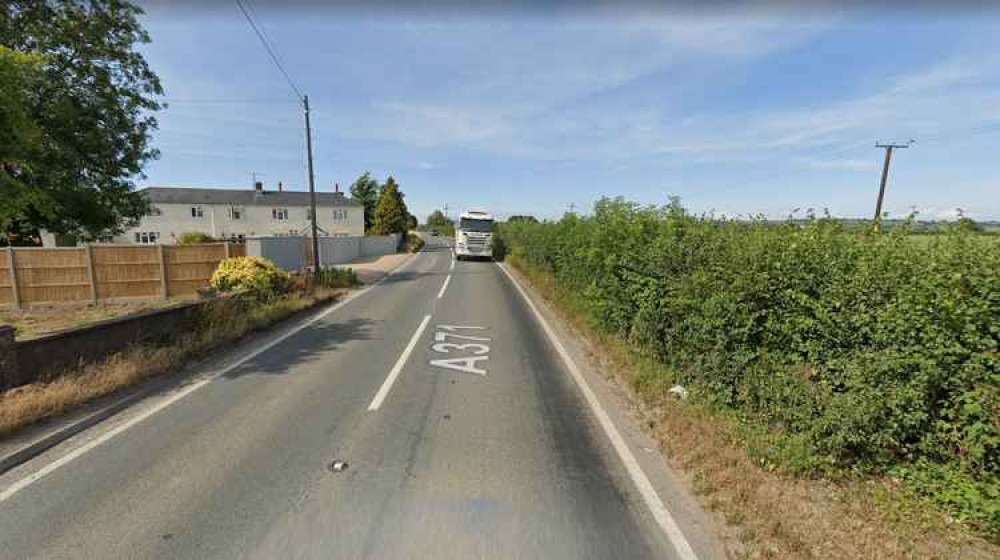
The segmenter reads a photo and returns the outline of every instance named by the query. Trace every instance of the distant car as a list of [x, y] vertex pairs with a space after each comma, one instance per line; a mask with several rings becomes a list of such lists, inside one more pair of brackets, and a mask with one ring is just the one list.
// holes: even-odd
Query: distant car
[[435, 236], [436, 236], [440, 235], [438, 230], [437, 229], [434, 229], [430, 230], [430, 235]]

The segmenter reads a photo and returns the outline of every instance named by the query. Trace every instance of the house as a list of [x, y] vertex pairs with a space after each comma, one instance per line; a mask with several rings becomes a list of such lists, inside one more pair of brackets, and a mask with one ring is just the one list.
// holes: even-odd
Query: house
[[[138, 225], [111, 240], [115, 243], [174, 244], [184, 232], [201, 232], [218, 239], [239, 239], [255, 236], [309, 235], [311, 220], [310, 193], [303, 191], [286, 191], [279, 182], [277, 191], [267, 191], [261, 182], [257, 182], [253, 190], [201, 188], [150, 187], [143, 190], [151, 205], [151, 213], [143, 217]], [[345, 235], [364, 235], [364, 206], [346, 197], [338, 188], [336, 192], [316, 193], [317, 225], [320, 235], [340, 236]]]

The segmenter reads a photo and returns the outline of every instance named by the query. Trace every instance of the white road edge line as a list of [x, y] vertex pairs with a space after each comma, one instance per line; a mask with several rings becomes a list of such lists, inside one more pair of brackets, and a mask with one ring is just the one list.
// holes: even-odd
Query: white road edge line
[[396, 379], [399, 375], [431, 318], [429, 314], [425, 316], [404, 350], [393, 367], [369, 406], [367, 410], [372, 411], [379, 409], [389, 392]]
[[443, 297], [448, 286], [451, 278], [451, 275], [449, 274], [443, 284], [438, 294], [437, 298], [439, 299], [443, 298]]
[[381, 278], [376, 282], [346, 296], [344, 300], [295, 327], [257, 349], [209, 376], [181, 389], [135, 417], [101, 435], [10, 485], [0, 493], [0, 503], [4, 502], [20, 491], [95, 448], [127, 430], [247, 362], [341, 308], [350, 302], [367, 293], [380, 284], [394, 273], [405, 268], [417, 259], [409, 260]]
[[697, 556], [667, 508], [642, 470], [635, 457], [601, 404], [580, 372], [577, 366], [551, 327], [516, 279], [503, 265], [497, 263], [498, 267], [507, 275], [530, 308], [582, 392], [606, 435], [610, 440], [615, 450], [624, 464], [630, 476], [661, 529], [665, 534], [682, 560], [697, 560]]

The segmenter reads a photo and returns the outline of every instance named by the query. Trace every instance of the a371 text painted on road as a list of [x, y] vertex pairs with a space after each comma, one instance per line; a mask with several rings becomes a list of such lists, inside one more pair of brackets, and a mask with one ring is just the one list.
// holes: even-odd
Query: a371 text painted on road
[[455, 354], [456, 357], [443, 358], [430, 360], [429, 365], [477, 375], [486, 375], [485, 363], [489, 358], [490, 348], [488, 344], [492, 340], [488, 337], [467, 334], [463, 331], [471, 331], [480, 335], [479, 331], [485, 331], [487, 327], [459, 325], [438, 325], [434, 337], [435, 343], [431, 345], [431, 351], [442, 354]]

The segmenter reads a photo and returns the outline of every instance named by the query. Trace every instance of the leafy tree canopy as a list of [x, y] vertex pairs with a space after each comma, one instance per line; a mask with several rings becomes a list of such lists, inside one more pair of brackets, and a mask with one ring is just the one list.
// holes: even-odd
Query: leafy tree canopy
[[439, 231], [441, 233], [448, 236], [454, 236], [454, 222], [445, 216], [441, 210], [434, 210], [428, 217], [426, 222], [428, 226]]
[[125, 0], [7, 0], [0, 9], [0, 135], [0, 237], [17, 244], [37, 237], [39, 230], [90, 237], [118, 232], [142, 216], [149, 204], [135, 189], [134, 179], [142, 176], [143, 164], [159, 155], [150, 145], [150, 135], [157, 125], [152, 113], [162, 107], [155, 97], [163, 94], [160, 82], [136, 48], [150, 39], [138, 21], [142, 9]]
[[377, 181], [372, 177], [370, 172], [366, 172], [354, 181], [350, 188], [352, 199], [360, 203], [364, 206], [364, 217], [365, 231], [368, 232], [372, 227], [374, 223], [376, 205], [379, 194], [379, 186]]
[[389, 176], [379, 193], [378, 200], [376, 205], [372, 233], [376, 235], [388, 235], [398, 233], [405, 234], [407, 230], [407, 217], [409, 213], [403, 200], [404, 196], [392, 176]]

